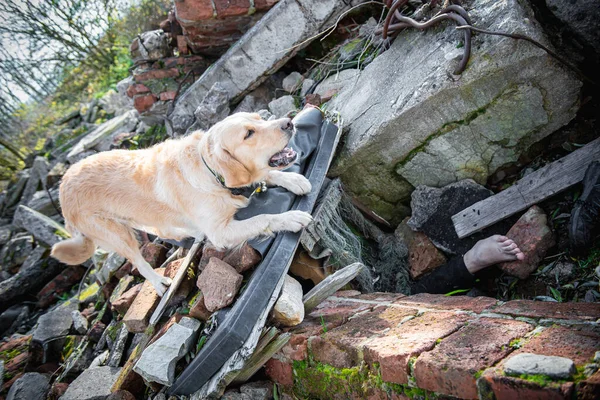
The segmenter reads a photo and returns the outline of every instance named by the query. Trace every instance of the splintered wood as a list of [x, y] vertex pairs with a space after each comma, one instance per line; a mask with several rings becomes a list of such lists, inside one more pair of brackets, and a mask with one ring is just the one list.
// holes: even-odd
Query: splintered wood
[[554, 162], [526, 176], [507, 189], [497, 194], [472, 205], [451, 217], [459, 239], [470, 235], [550, 197], [581, 181], [589, 164], [596, 160], [600, 160], [600, 139], [596, 139], [585, 146]]

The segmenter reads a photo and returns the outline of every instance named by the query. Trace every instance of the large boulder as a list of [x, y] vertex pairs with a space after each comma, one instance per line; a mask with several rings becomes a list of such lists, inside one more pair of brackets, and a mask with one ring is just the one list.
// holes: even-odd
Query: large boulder
[[[478, 34], [473, 39], [473, 51], [467, 67], [461, 76], [451, 76], [464, 50], [459, 45], [464, 39], [452, 23], [442, 23], [441, 27], [424, 31], [407, 29], [399, 35], [389, 50], [378, 57], [338, 93], [327, 108], [340, 111], [347, 132], [343, 148], [332, 169], [332, 175], [341, 177], [346, 189], [379, 214], [398, 223], [402, 217], [402, 205], [406, 204], [414, 187], [419, 185], [442, 186], [468, 177], [482, 184], [499, 168], [514, 162], [535, 143], [569, 122], [578, 110], [581, 83], [573, 73], [542, 50], [526, 42], [504, 37]], [[526, 1], [510, 0], [499, 2], [492, 0], [473, 0], [468, 7], [475, 26], [490, 30], [525, 34], [547, 45], [547, 40]]]

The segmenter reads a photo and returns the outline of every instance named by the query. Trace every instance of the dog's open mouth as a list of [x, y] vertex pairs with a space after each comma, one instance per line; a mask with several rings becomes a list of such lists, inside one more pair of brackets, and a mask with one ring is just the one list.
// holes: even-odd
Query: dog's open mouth
[[277, 153], [270, 158], [269, 163], [270, 167], [283, 167], [287, 166], [295, 161], [298, 155], [293, 149], [289, 147], [285, 147], [283, 150]]

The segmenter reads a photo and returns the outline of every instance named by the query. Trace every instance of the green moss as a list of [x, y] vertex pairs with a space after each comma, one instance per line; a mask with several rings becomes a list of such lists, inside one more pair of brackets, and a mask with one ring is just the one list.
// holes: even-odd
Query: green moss
[[67, 239], [71, 238], [71, 237], [67, 231], [60, 229], [56, 229], [54, 232], [54, 234], [62, 238], [63, 239]]
[[374, 364], [370, 367], [364, 364], [351, 368], [338, 368], [312, 360], [294, 361], [293, 365], [294, 383], [294, 393], [298, 398], [307, 399], [330, 399], [344, 397], [351, 398], [367, 398], [373, 389], [384, 391], [389, 394], [395, 393], [406, 396], [412, 399], [436, 399], [437, 395], [422, 389], [399, 384], [384, 382], [381, 376], [378, 364]]
[[511, 348], [518, 349], [523, 346], [523, 339], [521, 338], [517, 338], [510, 341], [509, 345]]
[[71, 336], [67, 336], [61, 352], [61, 358], [63, 362], [69, 358], [76, 347], [76, 343], [77, 339], [76, 336], [69, 335]]
[[81, 292], [78, 298], [79, 301], [81, 302], [87, 299], [89, 299], [96, 295], [100, 289], [99, 285], [95, 282], [94, 283], [88, 286], [83, 290]]
[[536, 375], [520, 374], [519, 378], [536, 384], [540, 386], [540, 387], [544, 387], [553, 382], [552, 378], [548, 376], [544, 375]]

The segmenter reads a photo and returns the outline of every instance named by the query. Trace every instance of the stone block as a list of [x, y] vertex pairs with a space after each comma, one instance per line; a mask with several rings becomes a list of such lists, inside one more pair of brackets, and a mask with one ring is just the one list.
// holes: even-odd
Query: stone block
[[[437, 28], [426, 30], [407, 29], [401, 32], [388, 50], [380, 55], [361, 72], [357, 80], [343, 89], [332, 101], [331, 108], [339, 110], [349, 133], [329, 174], [341, 177], [345, 188], [367, 206], [390, 221], [401, 211], [414, 187], [421, 185], [440, 187], [469, 177], [482, 184], [500, 167], [515, 162], [534, 144], [566, 124], [573, 119], [579, 107], [578, 95], [582, 84], [575, 75], [544, 51], [524, 41], [517, 41], [490, 35], [476, 35], [473, 40], [474, 47], [467, 68], [459, 78], [448, 79], [463, 54], [463, 48], [457, 48], [464, 36], [452, 24], [441, 24]], [[476, 0], [469, 4], [469, 15], [478, 27], [495, 31], [523, 33], [545, 44], [549, 44], [528, 3], [517, 0], [498, 2], [494, 0]]]
[[521, 279], [526, 279], [530, 274], [536, 270], [539, 264], [544, 258], [548, 250], [555, 245], [554, 235], [548, 224], [547, 217], [543, 210], [537, 206], [533, 206], [524, 214], [519, 219], [511, 229], [507, 232], [506, 236], [512, 239], [519, 247], [525, 256], [525, 260], [518, 260], [500, 264], [499, 268], [505, 272]]
[[591, 321], [596, 321], [600, 315], [600, 303], [586, 303], [582, 302], [572, 303], [565, 303], [543, 302], [528, 300], [512, 300], [494, 309], [495, 313], [532, 318], [559, 319]]
[[35, 238], [39, 242], [45, 246], [52, 246], [60, 241], [70, 237], [70, 235], [63, 226], [50, 218], [32, 209], [22, 205], [20, 205], [15, 212], [13, 220], [13, 225], [24, 229], [31, 233]]
[[220, 309], [232, 304], [235, 297], [242, 283], [243, 276], [238, 274], [235, 269], [228, 264], [216, 258], [211, 258], [206, 266], [198, 278], [197, 285], [202, 292], [207, 309], [212, 312]]
[[477, 399], [476, 374], [480, 371], [493, 365], [504, 358], [511, 350], [509, 345], [512, 340], [522, 337], [533, 328], [530, 325], [522, 322], [500, 319], [482, 318], [470, 323], [456, 332], [442, 340], [433, 350], [420, 355], [414, 366], [414, 374], [418, 387], [441, 394], [459, 397], [465, 399]]
[[[136, 297], [123, 318], [123, 321], [131, 333], [140, 333], [145, 331], [148, 326], [149, 319], [160, 299], [153, 286], [149, 281], [145, 281]], [[164, 269], [159, 268], [154, 271], [160, 275], [164, 277]]]

